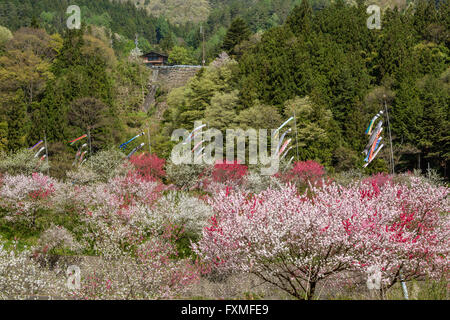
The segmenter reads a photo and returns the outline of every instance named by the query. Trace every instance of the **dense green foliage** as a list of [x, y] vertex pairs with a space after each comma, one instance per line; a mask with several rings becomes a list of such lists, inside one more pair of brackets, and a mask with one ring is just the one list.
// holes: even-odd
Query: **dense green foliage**
[[22, 148], [31, 146], [46, 136], [49, 143], [49, 157], [52, 163], [51, 173], [58, 176], [63, 176], [65, 171], [71, 168], [74, 153], [78, 145], [71, 147], [67, 142], [90, 131], [92, 152], [94, 153], [108, 146], [117, 145], [128, 132], [127, 119], [142, 111], [142, 101], [145, 94], [144, 86], [150, 70], [141, 64], [123, 59], [118, 60], [115, 52], [97, 30], [91, 27], [78, 30], [67, 30], [62, 34], [48, 35], [44, 29], [22, 28], [13, 33], [13, 38], [3, 45], [3, 52], [0, 56], [0, 131], [2, 135], [0, 142], [0, 150], [15, 152]]
[[241, 18], [236, 18], [232, 23], [228, 30], [223, 42], [222, 49], [224, 50], [229, 54], [235, 54], [234, 49], [239, 44], [248, 39], [250, 35], [250, 31], [245, 21]]
[[[147, 68], [129, 59], [129, 53], [134, 47], [134, 33], [139, 32], [139, 46], [142, 51], [153, 49], [168, 52], [172, 64], [198, 64], [201, 60], [202, 45], [199, 21], [184, 24], [168, 22], [163, 16], [155, 17], [127, 2], [122, 3], [104, 0], [77, 2], [82, 9], [83, 30], [68, 31], [64, 28], [67, 1], [0, 1], [0, 36], [0, 150], [15, 151], [33, 144], [47, 134], [54, 175], [70, 168], [75, 147], [69, 147], [66, 142], [91, 130], [93, 152], [117, 144], [151, 124], [152, 150], [168, 158], [172, 144], [169, 138], [175, 128], [192, 128], [194, 120], [202, 120], [219, 129], [238, 127], [274, 128], [295, 113], [298, 120], [295, 128], [295, 147], [288, 154], [302, 160], [316, 160], [331, 170], [338, 171], [361, 167], [362, 151], [367, 141], [364, 131], [371, 118], [387, 104], [390, 114], [396, 171], [433, 167], [447, 177], [450, 152], [448, 128], [450, 111], [449, 68], [450, 1], [419, 1], [404, 10], [383, 10], [381, 30], [367, 28], [366, 4], [361, 0], [350, 6], [344, 1], [257, 1], [210, 1], [209, 15], [203, 23], [206, 57], [209, 66], [203, 69], [183, 87], [177, 88], [156, 98], [165, 107], [157, 110], [154, 105], [147, 115], [142, 108], [150, 72]], [[368, 171], [389, 170], [388, 139], [386, 131], [384, 149]], [[267, 24], [267, 13], [276, 23]], [[159, 116], [152, 114], [156, 110], [162, 114], [162, 123]], [[230, 54], [219, 55], [224, 50]]]
[[[121, 55], [129, 53], [134, 47], [135, 34], [139, 33], [139, 48], [145, 52], [152, 50], [168, 52], [176, 45], [185, 46], [195, 53], [195, 61], [200, 64], [202, 57], [202, 52], [200, 26], [203, 24], [206, 44], [205, 48], [207, 61], [211, 61], [219, 53], [226, 30], [235, 18], [242, 17], [250, 27], [252, 31], [264, 30], [283, 23], [292, 8], [300, 0], [267, 0], [263, 1], [247, 0], [228, 0], [224, 1], [206, 0], [168, 0], [164, 1], [122, 0], [80, 0], [75, 3], [81, 8], [81, 18], [83, 23], [105, 28], [117, 54]], [[37, 26], [44, 28], [50, 33], [61, 32], [66, 28], [66, 10], [68, 6], [74, 4], [67, 0], [42, 0], [38, 1], [30, 0], [0, 0], [0, 25], [15, 31], [22, 27]], [[312, 0], [313, 5], [318, 9], [325, 0]], [[0, 43], [2, 36], [3, 31], [0, 30]]]
[[[403, 11], [388, 9], [382, 13], [382, 30], [367, 29], [366, 22], [368, 16], [363, 1], [357, 1], [357, 5], [350, 6], [339, 0], [315, 12], [306, 1], [294, 8], [284, 25], [272, 28], [261, 35], [257, 33], [231, 50], [241, 53], [233, 56], [238, 59], [238, 69], [232, 64], [219, 67], [215, 66], [197, 76], [185, 87], [172, 92], [167, 101], [172, 108], [166, 114], [166, 122], [190, 129], [194, 119], [202, 118], [206, 121], [220, 120], [220, 128], [227, 126], [245, 126], [249, 123], [247, 110], [269, 106], [285, 120], [296, 110], [298, 119], [297, 128], [297, 139], [299, 147], [299, 160], [315, 159], [328, 167], [342, 170], [362, 165], [360, 153], [368, 140], [363, 133], [371, 118], [384, 107], [385, 100], [390, 113], [396, 170], [426, 169], [428, 164], [448, 176], [450, 95], [449, 84], [449, 1], [432, 2], [420, 1]], [[386, 132], [387, 146], [371, 167], [386, 171], [389, 167], [389, 143]], [[257, 123], [263, 128], [269, 123]]]

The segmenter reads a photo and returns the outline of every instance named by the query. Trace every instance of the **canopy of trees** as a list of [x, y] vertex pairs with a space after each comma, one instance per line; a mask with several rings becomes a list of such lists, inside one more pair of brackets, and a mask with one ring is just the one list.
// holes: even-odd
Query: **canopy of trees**
[[[449, 152], [450, 78], [450, 0], [432, 1], [418, 0], [402, 10], [388, 8], [382, 12], [382, 29], [367, 29], [366, 3], [359, 0], [350, 5], [345, 0], [327, 1], [291, 1], [275, 0], [259, 1], [253, 8], [248, 1], [211, 1], [207, 18], [203, 20], [208, 67], [203, 69], [183, 87], [175, 89], [159, 99], [166, 100], [168, 106], [163, 115], [161, 124], [155, 119], [157, 131], [152, 137], [155, 151], [164, 156], [170, 155], [170, 133], [177, 128], [191, 128], [195, 120], [201, 119], [220, 129], [235, 127], [273, 128], [295, 114], [298, 121], [290, 124], [295, 134], [295, 146], [290, 153], [300, 160], [317, 160], [332, 171], [361, 167], [361, 153], [367, 141], [364, 131], [371, 118], [386, 105], [390, 114], [396, 170], [426, 169], [429, 165], [448, 177]], [[199, 23], [173, 24], [162, 15], [155, 17], [129, 2], [79, 0], [78, 5], [82, 8], [83, 29], [70, 31], [65, 28], [67, 1], [6, 0], [0, 4], [0, 149], [13, 151], [30, 145], [42, 138], [44, 132], [51, 143], [61, 142], [85, 133], [88, 127], [95, 133], [94, 151], [134, 133], [148, 118], [142, 109], [150, 71], [138, 63], [127, 60], [137, 31], [141, 50], [159, 49], [168, 53], [173, 64], [197, 64], [201, 63], [202, 39]], [[388, 170], [389, 148], [385, 148], [372, 168]], [[87, 111], [92, 107], [99, 109], [95, 114]], [[63, 153], [67, 146], [55, 148]]]

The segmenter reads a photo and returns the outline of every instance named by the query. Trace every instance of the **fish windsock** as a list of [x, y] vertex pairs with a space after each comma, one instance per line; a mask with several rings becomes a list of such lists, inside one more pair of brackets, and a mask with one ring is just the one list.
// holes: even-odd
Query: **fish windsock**
[[[379, 150], [377, 149], [380, 143], [383, 138], [381, 136], [377, 141], [375, 145], [374, 152], [377, 151]], [[370, 158], [371, 160], [374, 156], [374, 155], [373, 152]]]
[[382, 122], [380, 121], [377, 126], [375, 130], [373, 132], [363, 152], [366, 156], [367, 155], [369, 151], [375, 140], [376, 140], [383, 130], [382, 126]]
[[194, 128], [194, 129], [189, 135], [185, 141], [184, 140], [183, 144], [186, 144], [190, 142], [194, 137], [196, 132], [206, 126], [206, 124], [204, 124], [196, 128]]
[[371, 156], [373, 153], [377, 142], [379, 137], [379, 135], [381, 132], [381, 131], [377, 134], [376, 139], [372, 144], [368, 150], [367, 155], [365, 161], [369, 161]]
[[29, 148], [29, 150], [33, 150], [45, 141], [41, 140], [33, 146]]
[[84, 144], [78, 148], [77, 153], [76, 153], [74, 162], [72, 164], [73, 167], [76, 163], [81, 154], [82, 149], [88, 146], [86, 143]]
[[195, 145], [193, 149], [192, 150], [193, 153], [204, 141], [205, 143], [205, 140], [203, 140], [201, 141]]
[[75, 165], [77, 161], [79, 156], [80, 156], [81, 152], [79, 151], [81, 150], [77, 151], [76, 156], [75, 154], [75, 158], [72, 164], [73, 167]]
[[295, 118], [293, 117], [291, 117], [286, 121], [278, 128], [272, 133], [272, 138], [277, 137], [280, 130], [287, 124]]
[[288, 153], [288, 152], [293, 148], [291, 147], [287, 149], [283, 155], [282, 154], [281, 160], [285, 158]]
[[85, 134], [71, 141], [69, 141], [70, 145], [73, 145], [74, 144], [80, 140], [81, 140], [87, 137], [87, 134]]
[[278, 154], [279, 157], [284, 151], [288, 145], [291, 141], [293, 139], [290, 139], [286, 141], [281, 148]]
[[368, 166], [377, 155], [379, 152], [384, 146], [384, 144], [381, 144], [380, 146], [375, 153], [369, 162], [368, 162], [363, 166], [364, 168]]
[[139, 134], [119, 146], [120, 149], [125, 150], [129, 143], [142, 136], [145, 135], [145, 132], [143, 132]]
[[35, 155], [34, 157], [37, 158], [44, 149], [45, 151], [45, 147], [42, 147]]
[[85, 151], [82, 153], [81, 154], [79, 162], [81, 163], [82, 162], [84, 157], [87, 152], [88, 151]]
[[371, 159], [372, 155], [374, 152], [377, 145], [379, 141], [378, 141], [381, 131], [377, 134], [376, 141], [374, 141], [370, 150], [369, 155], [369, 160]]
[[202, 151], [206, 148], [204, 147], [203, 147], [196, 152], [196, 156], [197, 156], [202, 153]]
[[129, 153], [127, 157], [128, 159], [135, 153], [145, 145], [145, 143], [141, 143], [140, 145], [136, 147]]
[[382, 137], [381, 137], [375, 142], [374, 142], [371, 148], [370, 153], [368, 153], [364, 161], [367, 162], [371, 160], [373, 156], [373, 153], [376, 151], [378, 146], [382, 139]]
[[293, 130], [290, 128], [284, 132], [278, 143], [276, 151], [278, 154], [278, 152], [280, 149], [280, 147], [286, 135], [287, 134]]
[[292, 156], [288, 162], [287, 165], [289, 165], [292, 161], [294, 158], [294, 156]]
[[383, 113], [383, 111], [380, 111], [379, 113], [374, 116], [370, 122], [368, 127], [365, 132], [365, 134], [370, 135], [371, 135], [372, 129], [375, 122]]

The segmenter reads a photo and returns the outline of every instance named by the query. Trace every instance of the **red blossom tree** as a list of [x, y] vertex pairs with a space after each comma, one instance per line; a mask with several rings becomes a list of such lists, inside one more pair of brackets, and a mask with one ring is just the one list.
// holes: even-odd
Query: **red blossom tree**
[[215, 163], [212, 173], [212, 178], [214, 182], [222, 183], [226, 184], [227, 183], [239, 184], [242, 183], [244, 178], [247, 175], [248, 167], [239, 163], [235, 160], [236, 161], [226, 161], [222, 163]]
[[153, 180], [160, 180], [167, 175], [164, 170], [165, 163], [165, 159], [160, 159], [157, 155], [153, 154], [152, 155], [148, 154], [142, 154], [138, 155], [133, 155], [130, 159], [130, 161], [134, 166], [137, 172], [148, 181]]
[[323, 166], [316, 162], [312, 160], [302, 162], [295, 162], [293, 168], [289, 171], [282, 174], [278, 174], [278, 176], [282, 181], [292, 183], [300, 187], [307, 187], [310, 182], [312, 185], [321, 184], [322, 180], [325, 176], [325, 171]]

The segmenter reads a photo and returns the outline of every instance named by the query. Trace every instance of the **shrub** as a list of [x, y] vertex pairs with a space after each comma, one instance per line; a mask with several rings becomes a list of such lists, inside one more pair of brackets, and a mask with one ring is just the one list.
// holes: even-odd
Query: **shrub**
[[81, 185], [85, 185], [94, 183], [98, 181], [99, 177], [94, 171], [90, 169], [85, 167], [81, 167], [76, 170], [66, 172], [66, 177], [75, 184]]
[[169, 220], [178, 225], [183, 226], [185, 231], [199, 236], [202, 230], [207, 224], [207, 222], [213, 213], [211, 207], [201, 199], [191, 196], [185, 193], [177, 192], [172, 191], [161, 198], [156, 204], [153, 210], [155, 214], [164, 219]]
[[370, 177], [363, 179], [362, 182], [364, 184], [370, 185], [374, 187], [381, 188], [387, 183], [391, 185], [393, 181], [392, 176], [386, 173], [378, 173]]
[[155, 181], [147, 181], [135, 172], [130, 172], [126, 178], [115, 178], [108, 183], [94, 188], [87, 188], [83, 193], [82, 197], [90, 200], [83, 212], [85, 228], [83, 235], [86, 242], [90, 244], [95, 254], [101, 257], [97, 271], [88, 275], [88, 281], [82, 282], [82, 288], [75, 293], [76, 297], [91, 299], [112, 298], [116, 299], [165, 298], [172, 297], [198, 278], [198, 269], [188, 260], [177, 259], [178, 253], [176, 242], [182, 234], [182, 226], [166, 221], [157, 219], [152, 211], [157, 200], [161, 196], [162, 186]]
[[57, 181], [53, 179], [38, 173], [33, 173], [31, 177], [23, 175], [12, 176], [7, 175], [3, 178], [0, 190], [0, 208], [5, 208], [9, 214], [3, 218], [14, 222], [22, 221], [32, 227], [35, 225], [36, 212], [40, 209], [45, 209], [50, 207], [52, 203], [52, 198], [56, 190], [60, 185]]
[[65, 276], [59, 275], [55, 272], [41, 268], [38, 264], [32, 257], [33, 249], [26, 248], [22, 251], [12, 250], [6, 250], [2, 244], [0, 244], [0, 299], [21, 299], [38, 294], [46, 294], [54, 296], [62, 296], [67, 293], [65, 280]]
[[212, 167], [204, 164], [182, 164], [176, 165], [169, 161], [166, 166], [167, 177], [169, 182], [173, 184], [177, 187], [183, 190], [197, 188], [201, 188], [202, 181], [209, 178]]
[[88, 159], [85, 164], [81, 166], [78, 170], [83, 170], [85, 168], [96, 174], [97, 178], [96, 180], [100, 181], [105, 182], [118, 175], [125, 175], [129, 168], [123, 166], [124, 162], [125, 156], [121, 151], [111, 148], [111, 149], [98, 152]]
[[364, 177], [362, 170], [358, 169], [350, 169], [352, 170], [338, 172], [333, 174], [332, 177], [333, 181], [334, 181], [340, 185], [344, 186], [348, 186], [362, 180]]
[[254, 193], [259, 193], [268, 188], [269, 188], [271, 183], [272, 177], [268, 176], [264, 176], [253, 171], [249, 171], [251, 172], [247, 175], [246, 184], [246, 188], [250, 191]]
[[28, 175], [32, 174], [34, 172], [46, 172], [48, 168], [47, 161], [40, 161], [40, 159], [34, 157], [34, 152], [27, 149], [23, 149], [13, 154], [7, 155], [0, 151], [0, 173], [6, 173], [11, 175], [15, 175], [19, 174]]
[[78, 252], [82, 249], [79, 243], [75, 240], [73, 236], [68, 230], [61, 226], [50, 225], [52, 226], [42, 233], [39, 239], [38, 244], [38, 248], [39, 252], [45, 253], [51, 251], [58, 250], [69, 250], [73, 252]]

